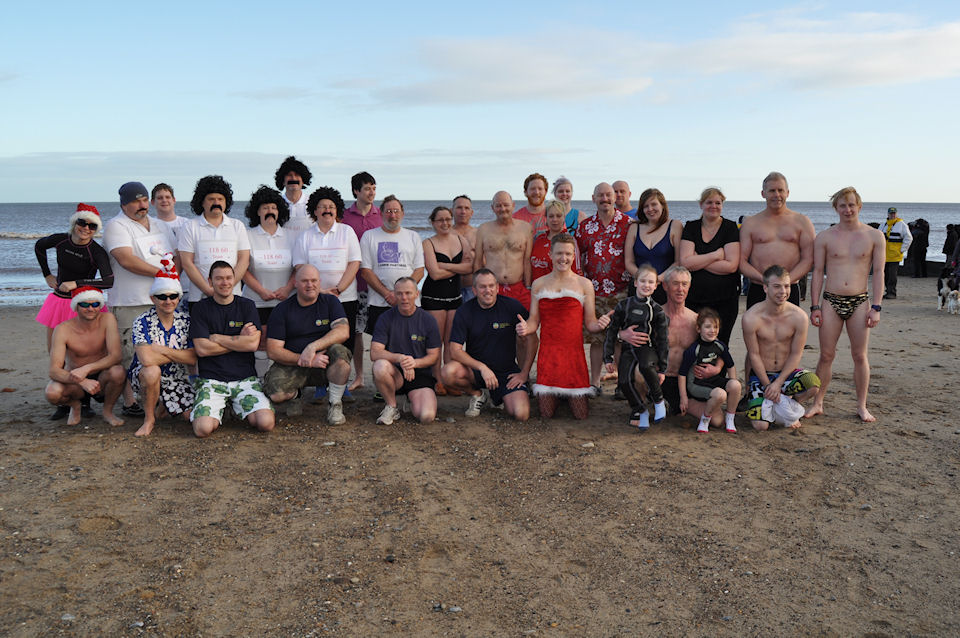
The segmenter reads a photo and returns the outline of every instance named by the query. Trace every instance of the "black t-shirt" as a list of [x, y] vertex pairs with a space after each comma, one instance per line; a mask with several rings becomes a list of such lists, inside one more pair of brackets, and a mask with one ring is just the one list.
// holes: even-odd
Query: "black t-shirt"
[[441, 347], [442, 341], [436, 320], [426, 311], [418, 307], [411, 316], [403, 316], [396, 307], [392, 307], [381, 315], [377, 322], [371, 341], [383, 344], [388, 352], [399, 354], [403, 354], [418, 358], [426, 356], [428, 349]]
[[[195, 303], [191, 312], [190, 337], [194, 341], [199, 338], [209, 339], [212, 334], [220, 334], [230, 336], [238, 336], [246, 323], [252, 323], [259, 329], [261, 325], [255, 304], [252, 300], [236, 295], [231, 303], [224, 305], [218, 304], [213, 297], [204, 298]], [[254, 352], [230, 352], [220, 355], [205, 357], [198, 357], [198, 373], [201, 378], [222, 381], [237, 381], [256, 375]]]
[[[709, 272], [704, 268], [691, 272], [692, 281], [688, 297], [689, 301], [699, 304], [727, 300], [733, 297], [739, 296], [740, 284], [740, 276], [738, 271], [724, 275], [720, 275]], [[716, 234], [710, 242], [704, 242], [702, 236], [702, 219], [688, 221], [683, 229], [682, 240], [693, 241], [696, 254], [701, 255], [713, 252], [729, 243], [739, 242], [739, 229], [734, 221], [726, 219], [721, 219], [721, 225]]]
[[305, 307], [300, 304], [295, 294], [274, 307], [269, 319], [267, 332], [268, 338], [284, 341], [284, 347], [291, 352], [301, 353], [308, 344], [326, 336], [335, 320], [346, 317], [344, 310], [338, 298], [333, 295], [321, 293], [316, 302]]
[[496, 303], [488, 309], [482, 308], [476, 298], [472, 299], [464, 304], [456, 311], [450, 335], [450, 342], [464, 345], [467, 354], [488, 366], [495, 374], [509, 374], [518, 370], [516, 358], [516, 327], [518, 313], [525, 319], [529, 318], [529, 313], [518, 300], [498, 294]]

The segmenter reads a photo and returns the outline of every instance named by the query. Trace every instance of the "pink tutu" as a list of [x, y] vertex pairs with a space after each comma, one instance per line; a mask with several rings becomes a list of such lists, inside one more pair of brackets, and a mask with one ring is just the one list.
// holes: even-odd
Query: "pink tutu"
[[[60, 297], [53, 293], [50, 293], [45, 300], [41, 308], [36, 317], [36, 321], [52, 329], [61, 323], [76, 316], [76, 314], [70, 307], [70, 299]], [[101, 312], [107, 312], [106, 304], [100, 307]]]

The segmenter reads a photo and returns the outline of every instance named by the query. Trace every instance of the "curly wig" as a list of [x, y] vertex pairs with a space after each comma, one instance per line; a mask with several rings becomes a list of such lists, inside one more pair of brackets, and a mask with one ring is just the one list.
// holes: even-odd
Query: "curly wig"
[[206, 196], [212, 193], [222, 194], [226, 199], [226, 205], [223, 214], [228, 214], [233, 204], [233, 192], [230, 184], [226, 182], [222, 176], [218, 175], [209, 175], [199, 179], [196, 185], [194, 194], [191, 203], [191, 209], [198, 216], [203, 214], [203, 202]]
[[321, 200], [327, 199], [333, 202], [336, 207], [336, 218], [338, 221], [342, 220], [344, 212], [344, 202], [338, 190], [328, 186], [323, 186], [316, 189], [309, 197], [307, 204], [307, 211], [310, 217], [317, 222], [316, 210]]
[[313, 176], [307, 166], [293, 156], [289, 156], [283, 162], [277, 170], [275, 174], [275, 182], [277, 189], [281, 190], [285, 187], [285, 183], [284, 179], [287, 173], [292, 171], [300, 176], [303, 182], [303, 186], [309, 185]]
[[265, 185], [261, 185], [251, 196], [250, 200], [245, 209], [245, 215], [248, 220], [248, 227], [253, 228], [259, 226], [261, 222], [258, 212], [261, 205], [272, 203], [276, 205], [278, 212], [277, 221], [278, 225], [283, 226], [289, 219], [289, 206], [279, 192]]

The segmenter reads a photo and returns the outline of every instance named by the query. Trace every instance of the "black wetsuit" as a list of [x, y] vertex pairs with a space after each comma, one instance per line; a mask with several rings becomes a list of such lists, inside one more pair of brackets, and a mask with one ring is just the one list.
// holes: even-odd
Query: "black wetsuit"
[[603, 361], [612, 363], [618, 332], [631, 325], [635, 331], [647, 333], [650, 337], [649, 343], [639, 347], [623, 342], [618, 369], [618, 386], [634, 410], [642, 408], [643, 402], [633, 382], [634, 372], [638, 367], [649, 389], [649, 397], [656, 404], [664, 399], [658, 375], [665, 372], [668, 364], [668, 327], [669, 321], [661, 306], [648, 297], [631, 296], [618, 303], [611, 318], [604, 344]]
[[[114, 278], [107, 252], [94, 240], [85, 245], [78, 245], [72, 242], [70, 233], [56, 233], [37, 240], [35, 247], [35, 253], [44, 277], [51, 275], [46, 253], [48, 249], [55, 248], [57, 259], [57, 287], [54, 291], [55, 296], [70, 299], [72, 293], [59, 290], [59, 284], [65, 281], [76, 281], [77, 287], [91, 286], [104, 290], [112, 287]], [[100, 278], [95, 278], [99, 270]]]

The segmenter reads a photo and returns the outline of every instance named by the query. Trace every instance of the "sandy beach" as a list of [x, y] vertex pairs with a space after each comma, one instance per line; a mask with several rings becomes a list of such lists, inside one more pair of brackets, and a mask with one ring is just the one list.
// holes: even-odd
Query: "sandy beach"
[[[756, 433], [738, 416], [739, 434], [696, 435], [693, 419], [671, 419], [642, 436], [627, 427], [627, 404], [611, 400], [612, 382], [592, 404], [589, 421], [575, 422], [565, 405], [555, 419], [516, 424], [494, 409], [473, 420], [463, 416], [466, 399], [441, 398], [439, 419], [430, 425], [377, 426], [370, 382], [356, 404], [346, 406], [347, 425], [329, 428], [323, 420], [326, 406], [308, 406], [302, 418], [281, 417], [276, 431], [265, 436], [231, 420], [207, 440], [196, 440], [185, 422], [162, 421], [147, 440], [133, 437], [140, 421], [113, 428], [97, 417], [73, 428], [47, 420], [52, 409], [41, 396], [47, 369], [43, 327], [33, 321], [36, 308], [4, 309], [6, 330], [0, 374], [0, 627], [5, 635], [241, 635], [612, 636], [616, 635], [843, 636], [948, 636], [960, 634], [960, 510], [957, 506], [960, 367], [956, 362], [960, 317], [936, 311], [935, 279], [900, 278], [900, 299], [884, 302], [881, 326], [873, 332], [870, 408], [879, 422], [863, 425], [856, 417], [849, 347], [842, 335], [826, 413], [795, 431]], [[817, 359], [817, 329], [811, 328], [803, 364], [813, 368]], [[739, 365], [744, 353], [738, 326], [731, 348]]]

